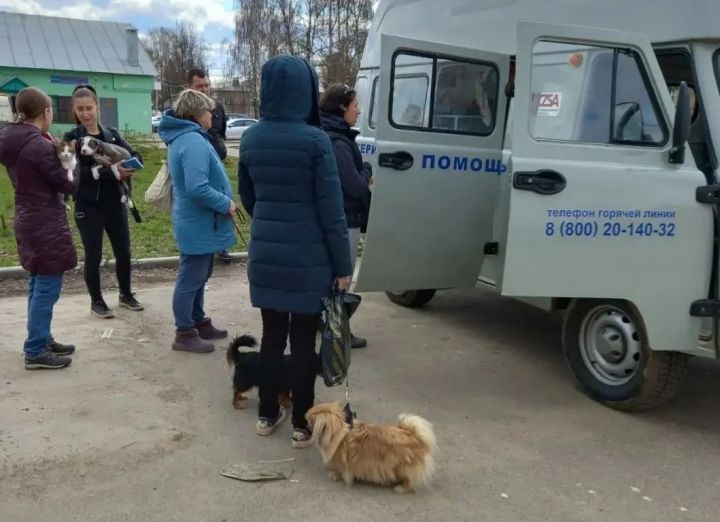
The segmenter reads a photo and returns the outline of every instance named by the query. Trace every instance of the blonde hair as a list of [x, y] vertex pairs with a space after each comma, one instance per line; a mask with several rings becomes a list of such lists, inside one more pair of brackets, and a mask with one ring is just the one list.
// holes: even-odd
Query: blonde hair
[[215, 106], [215, 102], [208, 96], [201, 92], [190, 89], [186, 89], [179, 94], [173, 105], [173, 109], [176, 117], [183, 119], [196, 121], [206, 111], [212, 111]]

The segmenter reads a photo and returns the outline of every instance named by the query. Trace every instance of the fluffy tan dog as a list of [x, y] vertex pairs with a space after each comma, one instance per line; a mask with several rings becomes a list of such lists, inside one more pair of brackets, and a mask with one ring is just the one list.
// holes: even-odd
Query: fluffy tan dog
[[316, 405], [307, 412], [306, 417], [313, 433], [312, 438], [319, 449], [324, 462], [331, 468], [331, 478], [342, 481], [351, 486], [355, 480], [381, 485], [394, 485], [397, 493], [414, 491], [421, 486], [428, 486], [434, 470], [433, 453], [437, 446], [431, 423], [416, 415], [400, 414], [397, 425], [387, 426], [365, 424], [356, 420], [351, 428], [345, 421], [344, 412], [338, 402]]

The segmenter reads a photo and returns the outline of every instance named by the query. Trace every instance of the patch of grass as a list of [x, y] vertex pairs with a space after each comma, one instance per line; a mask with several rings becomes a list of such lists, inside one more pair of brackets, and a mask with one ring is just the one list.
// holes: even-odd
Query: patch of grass
[[[172, 231], [171, 216], [146, 203], [144, 199], [145, 192], [153, 180], [166, 156], [166, 150], [158, 148], [151, 143], [138, 141], [133, 144], [143, 157], [144, 169], [134, 174], [133, 189], [134, 200], [140, 212], [143, 222], [138, 224], [129, 215], [133, 258], [157, 257], [179, 255]], [[13, 266], [19, 264], [13, 228], [14, 204], [14, 191], [4, 168], [0, 165], [0, 266]], [[237, 178], [238, 158], [228, 157], [225, 161], [225, 167], [235, 194], [237, 194]], [[78, 251], [79, 260], [83, 258], [83, 249], [73, 216], [74, 202], [69, 202], [71, 209], [68, 213], [69, 222], [73, 231], [73, 238]], [[113, 258], [109, 240], [105, 237], [103, 248], [105, 258]], [[245, 250], [245, 246], [238, 237], [238, 242], [231, 250], [237, 252]], [[246, 225], [241, 225], [244, 237], [249, 239], [249, 232]]]

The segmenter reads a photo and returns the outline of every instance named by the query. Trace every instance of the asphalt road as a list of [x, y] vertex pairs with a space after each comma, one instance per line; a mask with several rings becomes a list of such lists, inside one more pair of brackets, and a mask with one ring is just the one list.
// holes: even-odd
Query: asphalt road
[[[241, 520], [434, 521], [642, 521], [717, 520], [720, 478], [720, 367], [713, 362], [693, 361], [688, 380], [677, 400], [658, 411], [638, 415], [618, 413], [591, 401], [576, 388], [559, 349], [559, 319], [479, 289], [441, 293], [423, 311], [400, 309], [380, 295], [367, 295], [354, 321], [355, 331], [371, 340], [368, 349], [352, 352], [353, 404], [363, 420], [392, 423], [400, 412], [415, 412], [433, 422], [439, 440], [438, 471], [432, 490], [400, 497], [388, 489], [360, 485], [352, 488], [330, 481], [316, 449], [292, 450], [289, 423], [268, 439], [254, 435], [256, 393], [251, 393], [251, 410], [237, 411], [231, 407], [231, 376], [221, 347], [210, 356], [172, 353], [171, 283], [139, 287], [138, 296], [148, 305], [145, 312], [118, 311], [116, 320], [102, 321], [90, 317], [85, 294], [63, 295], [56, 311], [54, 333], [59, 340], [76, 342], [79, 350], [70, 369], [56, 372], [25, 372], [19, 352], [24, 336], [25, 298], [0, 298], [0, 521], [237, 521]], [[250, 307], [241, 268], [229, 275], [211, 280], [205, 303], [214, 320], [234, 332], [259, 333], [259, 313]], [[290, 458], [294, 472], [289, 482], [245, 483], [220, 476], [224, 465]], [[328, 389], [317, 382], [318, 401], [343, 400], [343, 389]]]

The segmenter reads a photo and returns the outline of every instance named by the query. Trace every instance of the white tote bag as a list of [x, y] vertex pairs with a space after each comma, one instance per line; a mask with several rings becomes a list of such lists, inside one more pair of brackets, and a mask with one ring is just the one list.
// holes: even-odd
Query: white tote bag
[[172, 212], [172, 180], [168, 170], [166, 161], [163, 160], [161, 167], [153, 181], [145, 193], [145, 202], [150, 204], [163, 211], [168, 212]]

